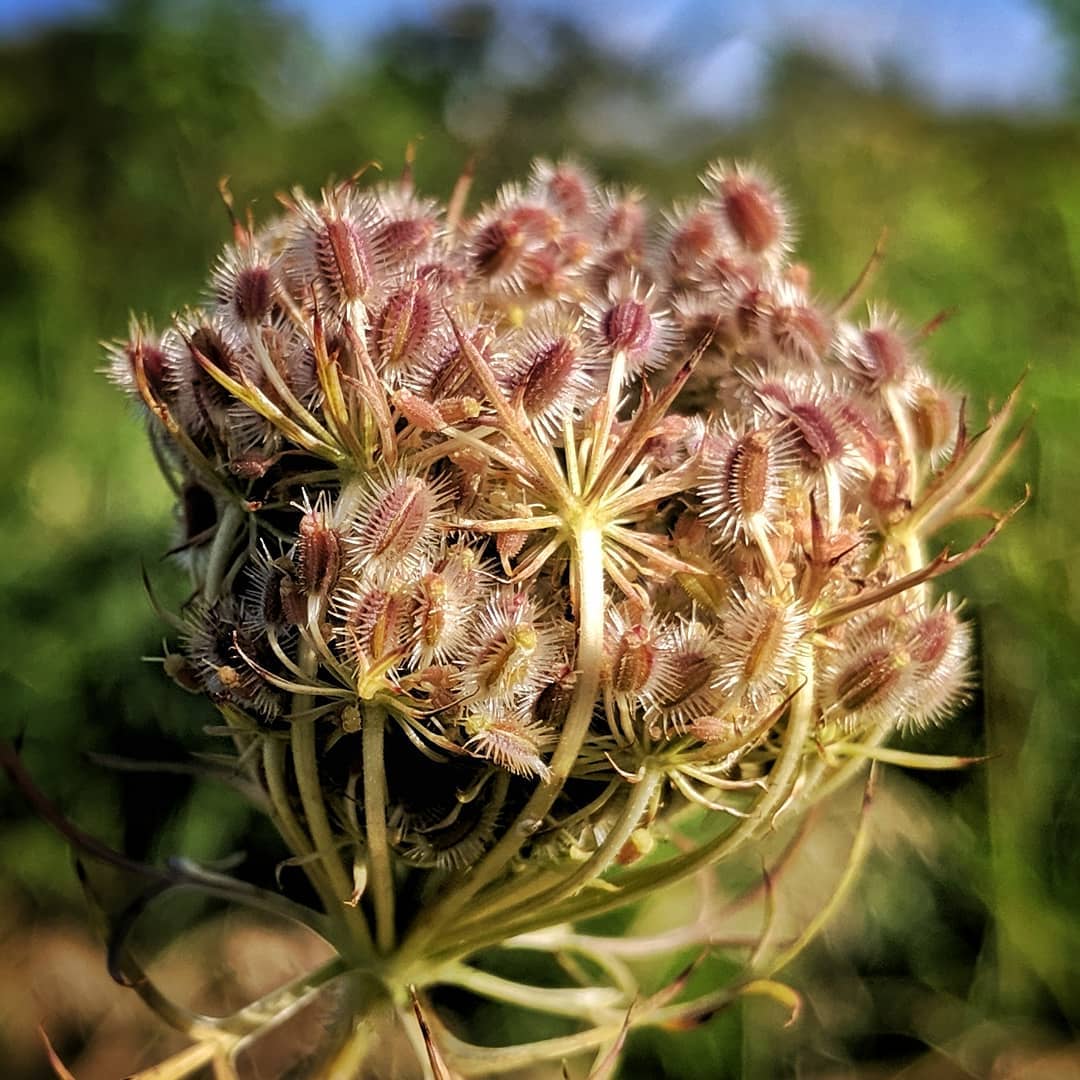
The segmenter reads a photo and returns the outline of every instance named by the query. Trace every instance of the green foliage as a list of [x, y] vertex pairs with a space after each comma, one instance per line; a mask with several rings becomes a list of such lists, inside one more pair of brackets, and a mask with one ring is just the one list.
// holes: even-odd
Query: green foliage
[[[1033, 500], [983, 557], [956, 576], [981, 626], [983, 691], [969, 716], [937, 736], [942, 751], [996, 755], [973, 773], [914, 785], [916, 801], [933, 806], [940, 846], [936, 857], [899, 847], [880, 857], [863, 896], [876, 921], [860, 942], [840, 933], [836, 952], [818, 960], [825, 982], [812, 985], [810, 960], [800, 968], [823, 1006], [803, 1021], [803, 1033], [772, 1039], [778, 1015], [771, 1005], [742, 1006], [685, 1042], [657, 1034], [635, 1037], [625, 1075], [771, 1076], [780, 1061], [815, 1067], [834, 1057], [909, 1060], [933, 1043], [980, 1076], [1011, 1039], [1067, 1037], [1080, 1018], [1078, 822], [1080, 583], [1074, 564], [1080, 525], [1077, 419], [1080, 408], [1080, 129], [1071, 118], [1021, 124], [987, 117], [939, 117], [892, 93], [874, 94], [801, 57], [779, 64], [764, 113], [737, 131], [685, 130], [671, 117], [660, 157], [593, 147], [587, 109], [616, 88], [662, 104], [662, 82], [652, 72], [629, 72], [563, 27], [550, 27], [557, 49], [537, 81], [505, 86], [489, 76], [503, 119], [477, 147], [444, 133], [447, 111], [488, 54], [492, 17], [476, 11], [447, 29], [401, 28], [358, 62], [332, 64], [294, 24], [254, 3], [202, 7], [180, 19], [163, 4], [130, 2], [96, 19], [0, 46], [0, 458], [8, 464], [0, 477], [0, 615], [4, 734], [25, 736], [26, 760], [43, 786], [84, 824], [138, 856], [172, 847], [211, 859], [239, 844], [249, 813], [239, 802], [182, 781], [150, 785], [87, 768], [79, 754], [90, 749], [150, 758], [179, 758], [211, 718], [139, 656], [159, 654], [162, 629], [141, 592], [140, 559], [171, 600], [183, 599], [183, 575], [154, 560], [168, 545], [169, 494], [157, 475], [139, 423], [98, 373], [98, 341], [124, 333], [128, 304], [162, 317], [199, 287], [204, 265], [228, 232], [215, 184], [229, 174], [238, 202], [268, 209], [274, 191], [298, 181], [311, 188], [378, 158], [394, 171], [417, 138], [419, 186], [445, 192], [471, 151], [479, 151], [478, 191], [539, 155], [573, 151], [612, 179], [631, 171], [660, 194], [691, 193], [697, 169], [711, 156], [747, 155], [769, 166], [802, 210], [800, 251], [829, 273], [816, 283], [825, 297], [839, 296], [857, 275], [883, 226], [889, 229], [888, 257], [874, 286], [917, 326], [947, 307], [957, 310], [926, 344], [935, 368], [970, 389], [973, 426], [1028, 368], [1024, 398], [1039, 410], [1012, 487], [1031, 481]], [[51, 910], [82, 903], [57, 839], [29, 821], [8, 789], [0, 851], [13, 885]], [[840, 970], [879, 976], [861, 985], [863, 1014], [838, 1020], [825, 999], [842, 991]], [[1009, 1033], [977, 1043], [967, 1034], [987, 1022]], [[906, 1042], [873, 1041], [876, 1030], [907, 1030]], [[941, 1005], [932, 1024], [916, 1001]]]

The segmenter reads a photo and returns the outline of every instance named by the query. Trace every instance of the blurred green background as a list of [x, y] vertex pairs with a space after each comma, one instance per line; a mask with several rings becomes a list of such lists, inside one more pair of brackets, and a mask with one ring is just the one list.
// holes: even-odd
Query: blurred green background
[[[807, 993], [807, 1010], [791, 1031], [770, 1005], [743, 1005], [694, 1033], [645, 1033], [632, 1039], [623, 1077], [880, 1077], [1080, 1076], [1080, 458], [1080, 16], [1071, 0], [1037, 9], [1061, 62], [1060, 91], [1043, 100], [942, 100], [899, 66], [880, 65], [874, 78], [791, 35], [761, 58], [753, 100], [734, 113], [684, 99], [678, 40], [626, 42], [556, 4], [387, 11], [355, 50], [266, 3], [175, 5], [132, 0], [89, 7], [30, 28], [4, 17], [0, 51], [0, 669], [4, 735], [23, 738], [24, 758], [43, 788], [80, 824], [138, 857], [218, 857], [244, 847], [271, 866], [277, 850], [240, 800], [224, 789], [182, 777], [119, 776], [86, 762], [88, 750], [173, 760], [204, 744], [205, 705], [174, 688], [145, 656], [160, 655], [162, 631], [139, 582], [142, 562], [170, 596], [182, 588], [159, 557], [173, 539], [170, 501], [133, 412], [98, 373], [101, 340], [124, 334], [130, 310], [159, 320], [197, 296], [228, 227], [215, 186], [227, 174], [238, 201], [269, 215], [275, 191], [346, 175], [373, 158], [393, 173], [415, 140], [419, 187], [445, 194], [465, 161], [475, 154], [479, 197], [541, 155], [575, 154], [611, 180], [633, 179], [663, 202], [693, 192], [703, 164], [716, 155], [756, 160], [780, 179], [798, 213], [800, 250], [823, 297], [838, 297], [859, 272], [883, 226], [889, 229], [888, 256], [872, 289], [918, 326], [945, 308], [957, 309], [928, 343], [933, 369], [967, 392], [978, 419], [1028, 370], [1023, 399], [1036, 415], [1023, 455], [1000, 494], [1003, 507], [1031, 482], [1033, 499], [993, 546], [949, 581], [978, 623], [983, 689], [964, 716], [929, 740], [935, 750], [993, 755], [966, 774], [916, 774], [894, 781], [880, 847], [849, 908], [788, 978]], [[86, 935], [87, 913], [65, 846], [5, 786], [0, 789], [0, 1055], [15, 1077], [48, 1075], [33, 1027], [42, 1017], [80, 1080], [79, 1058], [107, 1006], [74, 1000], [100, 956]], [[1025, 44], [991, 23], [1002, 4], [954, 4], [976, 19], [987, 13], [1002, 61]], [[858, 4], [813, 4], [851, 23], [847, 60], [859, 56]]]

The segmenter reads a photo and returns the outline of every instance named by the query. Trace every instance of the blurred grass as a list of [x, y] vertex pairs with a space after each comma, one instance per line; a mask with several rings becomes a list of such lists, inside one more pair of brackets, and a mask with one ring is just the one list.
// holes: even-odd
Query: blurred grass
[[[897, 826], [866, 877], [857, 904], [791, 978], [809, 989], [810, 1011], [796, 1031], [777, 1034], [777, 1009], [757, 1003], [722, 1016], [700, 1032], [635, 1036], [625, 1076], [893, 1075], [985, 1075], [1004, 1051], [1069, 1043], [1080, 1020], [1080, 810], [1080, 569], [1080, 300], [1080, 126], [1072, 115], [1029, 121], [933, 114], [896, 89], [875, 93], [802, 56], [779, 60], [763, 113], [739, 130], [722, 132], [668, 118], [659, 153], [615, 151], [589, 127], [590, 105], [614, 90], [663, 103], [663, 82], [655, 72], [630, 71], [564, 27], [552, 27], [559, 50], [539, 82], [497, 88], [503, 123], [478, 147], [445, 133], [464, 74], [483, 71], [494, 19], [480, 8], [446, 28], [406, 27], [385, 39], [364, 63], [333, 66], [296, 25], [254, 3], [202, 7], [181, 19], [163, 5], [130, 1], [95, 19], [0, 45], [0, 460], [0, 628], [4, 734], [24, 736], [26, 760], [43, 786], [82, 824], [139, 856], [175, 850], [209, 859], [246, 845], [271, 866], [276, 853], [237, 800], [181, 779], [117, 779], [84, 764], [84, 750], [178, 758], [210, 717], [139, 657], [160, 652], [161, 631], [139, 584], [140, 559], [175, 597], [184, 587], [155, 561], [169, 543], [170, 502], [133, 413], [97, 373], [100, 340], [123, 334], [129, 309], [163, 320], [200, 290], [208, 264], [228, 232], [215, 185], [228, 174], [238, 201], [270, 214], [275, 190], [348, 174], [372, 158], [398, 169], [407, 141], [419, 138], [419, 185], [443, 194], [470, 153], [479, 152], [478, 194], [525, 168], [531, 156], [576, 152], [609, 178], [630, 177], [664, 198], [693, 192], [700, 166], [713, 155], [753, 158], [780, 178], [799, 214], [800, 249], [824, 298], [839, 296], [858, 273], [883, 226], [889, 227], [888, 257], [871, 290], [919, 326], [944, 308], [957, 308], [928, 344], [934, 370], [967, 390], [977, 418], [1027, 370], [1024, 398], [1037, 414], [1003, 506], [1030, 480], [1034, 497], [1004, 535], [949, 582], [979, 622], [983, 692], [966, 715], [932, 739], [943, 751], [993, 753], [992, 762], [965, 775], [906, 779], [895, 813], [913, 815], [915, 844]], [[3, 789], [0, 846], [7, 893], [53, 919], [81, 916], [82, 902], [64, 848]]]

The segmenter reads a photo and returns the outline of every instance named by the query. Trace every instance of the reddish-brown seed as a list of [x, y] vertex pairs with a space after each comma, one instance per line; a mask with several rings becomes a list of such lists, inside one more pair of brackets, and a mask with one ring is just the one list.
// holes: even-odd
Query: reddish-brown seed
[[811, 401], [797, 401], [789, 406], [787, 413], [798, 434], [798, 445], [812, 466], [819, 467], [838, 460], [844, 455], [847, 445], [842, 433], [833, 419], [825, 409]]
[[545, 343], [530, 358], [529, 365], [519, 388], [522, 398], [522, 405], [528, 417], [536, 417], [558, 401], [579, 362], [579, 352], [576, 341], [567, 336], [561, 336]]
[[908, 364], [907, 348], [899, 333], [889, 327], [880, 326], [865, 329], [862, 334], [862, 340], [866, 356], [867, 373], [875, 383], [893, 382], [900, 381], [906, 372]]
[[375, 360], [382, 369], [398, 366], [418, 357], [433, 328], [434, 312], [431, 298], [422, 287], [415, 284], [401, 288], [392, 293], [372, 322], [371, 335]]
[[935, 666], [945, 658], [955, 640], [959, 623], [954, 612], [945, 607], [940, 607], [920, 621], [908, 637], [908, 648], [913, 658], [920, 663]]
[[474, 239], [472, 247], [472, 261], [477, 271], [485, 276], [508, 272], [516, 261], [524, 240], [521, 228], [512, 221], [504, 219], [496, 219], [483, 228]]
[[690, 274], [699, 270], [703, 262], [714, 247], [717, 237], [717, 223], [712, 214], [702, 208], [687, 217], [679, 226], [672, 235], [668, 250], [668, 257], [673, 277], [679, 282], [685, 281]]
[[880, 702], [896, 687], [902, 677], [905, 657], [885, 645], [862, 652], [854, 662], [838, 674], [834, 687], [838, 706], [846, 713], [854, 713]]
[[656, 667], [657, 659], [657, 648], [647, 627], [639, 623], [626, 628], [614, 645], [610, 658], [608, 680], [612, 691], [618, 694], [637, 694], [646, 687]]
[[432, 218], [418, 217], [387, 221], [376, 231], [374, 247], [388, 259], [402, 261], [415, 258], [425, 251], [431, 242], [435, 232], [435, 222]]
[[359, 225], [339, 218], [335, 218], [325, 222], [319, 238], [320, 264], [325, 275], [333, 279], [330, 283], [333, 290], [345, 301], [361, 300], [366, 296], [373, 283], [373, 271], [371, 254], [368, 242]]
[[148, 342], [141, 337], [128, 343], [124, 351], [129, 363], [133, 377], [137, 372], [141, 363], [150, 390], [154, 397], [160, 400], [168, 394], [168, 362], [165, 352], [159, 347]]
[[601, 335], [605, 345], [612, 353], [621, 352], [634, 353], [648, 348], [653, 334], [653, 322], [648, 310], [641, 302], [627, 299], [616, 303], [606, 310], [601, 320]]
[[559, 166], [550, 178], [547, 185], [547, 194], [563, 214], [570, 218], [582, 217], [589, 209], [589, 190], [583, 178], [576, 170]]
[[337, 580], [341, 566], [341, 538], [338, 532], [326, 524], [324, 512], [310, 509], [301, 519], [298, 532], [298, 558], [300, 579], [304, 589], [308, 594], [321, 595], [332, 589]]
[[722, 186], [722, 198], [724, 210], [734, 232], [744, 247], [755, 254], [761, 254], [778, 241], [782, 230], [782, 220], [774, 199], [757, 183], [745, 177], [734, 176], [727, 179]]
[[382, 660], [403, 649], [407, 638], [410, 626], [409, 605], [403, 594], [395, 590], [371, 588], [358, 596], [348, 612], [345, 625], [347, 638], [350, 647], [369, 660], [376, 661]]
[[437, 502], [434, 490], [429, 482], [420, 477], [406, 475], [394, 478], [390, 484], [378, 494], [358, 524], [356, 531], [357, 546], [365, 561], [371, 558], [395, 565], [417, 554], [417, 548], [429, 532]]
[[238, 317], [245, 322], [260, 322], [269, 311], [272, 305], [274, 288], [272, 276], [268, 268], [264, 266], [253, 266], [241, 269], [236, 276], [231, 298], [232, 304]]
[[925, 453], [938, 453], [947, 448], [956, 431], [957, 416], [952, 404], [947, 397], [928, 384], [921, 384], [915, 391], [911, 412], [919, 448]]
[[769, 489], [772, 436], [768, 431], [754, 430], [743, 435], [732, 449], [728, 464], [729, 490], [734, 508], [742, 519], [748, 519], [764, 510]]

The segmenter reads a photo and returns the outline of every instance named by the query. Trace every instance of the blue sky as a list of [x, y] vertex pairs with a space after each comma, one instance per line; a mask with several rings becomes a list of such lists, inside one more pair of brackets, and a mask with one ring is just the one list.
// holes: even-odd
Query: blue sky
[[[511, 72], [537, 63], [544, 46], [529, 39], [529, 15], [539, 10], [570, 17], [595, 37], [632, 60], [658, 56], [673, 57], [671, 84], [677, 100], [692, 111], [733, 120], [753, 107], [771, 54], [794, 43], [826, 55], [871, 84], [890, 70], [899, 70], [920, 93], [943, 108], [1048, 109], [1062, 100], [1066, 53], [1046, 10], [1035, 0], [662, 0], [502, 0], [506, 41], [497, 65]], [[279, 0], [280, 6], [304, 15], [321, 38], [340, 51], [360, 46], [401, 18], [426, 21], [450, 5], [449, 0]], [[0, 0], [0, 33], [12, 33], [74, 13], [93, 11], [98, 0]]]

